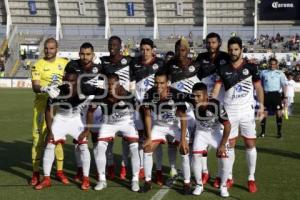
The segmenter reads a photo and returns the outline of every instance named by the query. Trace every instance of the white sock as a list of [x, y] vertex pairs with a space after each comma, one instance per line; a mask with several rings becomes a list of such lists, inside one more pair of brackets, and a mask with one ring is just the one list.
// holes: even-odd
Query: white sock
[[82, 164], [80, 156], [80, 151], [78, 147], [78, 144], [75, 144], [74, 151], [76, 164], [77, 168], [83, 167], [82, 166]]
[[145, 181], [151, 181], [152, 170], [153, 164], [153, 153], [151, 152], [149, 153], [144, 153], [144, 169], [145, 177]]
[[132, 181], [138, 181], [139, 179], [139, 171], [140, 167], [139, 164], [139, 160], [138, 143], [136, 142], [129, 144], [129, 147], [131, 155], [131, 159], [132, 173]]
[[128, 157], [129, 159], [129, 152], [130, 154], [129, 150], [128, 146], [129, 148], [129, 142], [124, 140], [123, 138], [122, 140], [122, 161], [121, 165], [126, 167], [127, 165], [128, 167], [128, 161], [129, 163]]
[[80, 153], [80, 157], [81, 159], [83, 172], [83, 176], [88, 177], [89, 177], [90, 166], [91, 158], [90, 153], [88, 147], [88, 145], [86, 144], [81, 144], [79, 145]]
[[208, 174], [207, 160], [207, 156], [202, 156], [201, 160], [202, 166], [202, 173], [207, 173]]
[[172, 144], [168, 144], [168, 153], [170, 168], [172, 168], [176, 169], [176, 162], [177, 150], [177, 146]]
[[104, 181], [106, 180], [105, 172], [106, 164], [106, 151], [108, 146], [108, 142], [102, 141], [98, 141], [97, 147], [97, 155], [95, 159], [98, 173], [99, 173], [99, 180]]
[[201, 185], [202, 185], [202, 174], [201, 176], [202, 168], [202, 163], [201, 165], [202, 161], [201, 162], [202, 155], [200, 154], [193, 154], [193, 170], [195, 178], [196, 184]]
[[256, 165], [257, 155], [257, 151], [255, 147], [254, 147], [250, 149], [247, 149], [246, 152], [246, 156], [248, 167], [248, 168], [249, 173], [248, 180], [255, 180], [254, 173], [255, 175]]
[[44, 176], [50, 176], [51, 172], [52, 165], [54, 161], [55, 155], [54, 150], [56, 145], [52, 144], [53, 143], [48, 143], [45, 149], [44, 153], [43, 162], [43, 166]]
[[110, 166], [114, 165], [114, 159], [113, 150], [113, 146], [114, 142], [112, 141], [110, 142], [108, 142], [107, 151], [106, 150], [107, 165]]
[[233, 167], [235, 159], [235, 149], [233, 148], [228, 148], [228, 157], [230, 162], [229, 163], [229, 172], [228, 179], [233, 179]]
[[184, 183], [190, 183], [191, 174], [190, 165], [189, 154], [185, 154], [187, 155], [181, 155], [182, 168], [183, 172]]
[[220, 176], [219, 176], [221, 180], [221, 184], [219, 185], [224, 186], [226, 186], [227, 181], [230, 171], [230, 164], [231, 162], [229, 157], [227, 158], [218, 158], [219, 163], [220, 161], [220, 166], [218, 166], [220, 169]]
[[139, 152], [140, 164], [140, 168], [144, 168], [144, 151], [142, 145], [144, 144], [139, 142]]
[[162, 170], [162, 165], [163, 155], [162, 146], [160, 143], [156, 149], [154, 153], [155, 155], [155, 160], [156, 170]]

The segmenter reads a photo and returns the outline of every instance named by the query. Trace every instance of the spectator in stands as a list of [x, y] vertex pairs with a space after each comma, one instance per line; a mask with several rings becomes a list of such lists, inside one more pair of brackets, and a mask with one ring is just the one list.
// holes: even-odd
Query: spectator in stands
[[25, 60], [27, 58], [26, 51], [25, 49], [20, 49], [20, 55], [22, 60]]
[[166, 63], [170, 60], [175, 56], [175, 53], [172, 51], [168, 51], [165, 56], [165, 63]]

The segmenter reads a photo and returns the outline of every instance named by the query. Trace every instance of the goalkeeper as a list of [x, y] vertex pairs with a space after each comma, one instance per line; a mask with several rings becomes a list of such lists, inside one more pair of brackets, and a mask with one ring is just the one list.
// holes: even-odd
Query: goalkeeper
[[[32, 88], [35, 94], [34, 104], [33, 111], [33, 120], [32, 133], [33, 139], [32, 152], [32, 156], [33, 174], [29, 184], [33, 186], [37, 185], [39, 182], [39, 170], [40, 162], [42, 151], [44, 147], [45, 136], [47, 135], [46, 128], [45, 118], [44, 114], [47, 101], [48, 97], [55, 98], [59, 93], [59, 89], [56, 87], [62, 82], [62, 78], [64, 71], [64, 69], [68, 61], [62, 58], [57, 58], [56, 56], [58, 49], [58, 45], [57, 41], [53, 38], [48, 38], [44, 44], [44, 58], [39, 59], [36, 63], [32, 68]], [[56, 175], [57, 179], [65, 184], [70, 183], [63, 173], [63, 160], [64, 158], [62, 146], [63, 145], [59, 144], [56, 147], [55, 152], [57, 163], [57, 171]]]

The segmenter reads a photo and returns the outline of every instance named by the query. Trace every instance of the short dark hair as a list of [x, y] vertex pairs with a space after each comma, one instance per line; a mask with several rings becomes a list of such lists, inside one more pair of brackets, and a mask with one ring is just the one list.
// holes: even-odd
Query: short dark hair
[[168, 51], [165, 56], [167, 57], [168, 56], [175, 56], [175, 53], [172, 51]]
[[209, 33], [206, 37], [205, 41], [206, 41], [207, 43], [208, 39], [213, 38], [217, 38], [218, 42], [221, 43], [221, 38], [219, 34], [214, 32]]
[[201, 91], [207, 91], [207, 87], [205, 83], [199, 82], [195, 84], [194, 85], [192, 89], [192, 91], [200, 90]]
[[116, 40], [121, 44], [122, 42], [121, 38], [118, 36], [115, 35], [110, 37], [108, 42], [111, 42], [112, 40]]
[[165, 76], [167, 79], [168, 81], [170, 78], [170, 76], [167, 70], [163, 69], [161, 69], [157, 71], [154, 76], [155, 78], [159, 76]]
[[232, 37], [228, 40], [228, 43], [227, 47], [229, 48], [230, 45], [234, 44], [238, 44], [241, 49], [242, 49], [242, 41], [240, 37]]
[[107, 74], [107, 79], [116, 79], [114, 80], [119, 81], [119, 75], [115, 73], [111, 73]]
[[92, 44], [88, 42], [83, 43], [80, 47], [80, 49], [84, 48], [83, 49], [91, 48], [93, 52], [94, 50], [94, 48]]
[[44, 43], [44, 46], [49, 43], [55, 43], [56, 45], [56, 47], [58, 47], [58, 43], [56, 39], [52, 37], [48, 38], [47, 38]]
[[269, 63], [272, 63], [270, 62], [275, 61], [276, 63], [277, 64], [278, 64], [278, 60], [275, 58], [273, 57], [269, 59]]
[[151, 39], [147, 38], [143, 38], [140, 43], [140, 47], [143, 45], [148, 45], [152, 47], [150, 48], [154, 48], [154, 43]]

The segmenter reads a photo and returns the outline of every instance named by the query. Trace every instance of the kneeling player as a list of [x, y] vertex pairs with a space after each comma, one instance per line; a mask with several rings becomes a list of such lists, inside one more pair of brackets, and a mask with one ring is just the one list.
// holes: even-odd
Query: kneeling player
[[[220, 104], [218, 100], [208, 98], [207, 87], [204, 83], [196, 83], [193, 87], [193, 99], [192, 101], [194, 105], [196, 122], [196, 129], [195, 136], [193, 144], [193, 166], [196, 183], [197, 184], [193, 193], [195, 195], [200, 195], [203, 190], [203, 185], [201, 175], [202, 169], [201, 160], [203, 152], [206, 152], [208, 145], [216, 149], [217, 149], [217, 156], [219, 160], [220, 158], [222, 168], [221, 172], [221, 182], [220, 193], [222, 197], [228, 197], [229, 195], [227, 188], [226, 182], [229, 174], [229, 160], [227, 154], [228, 139], [231, 127], [225, 110]], [[220, 129], [220, 124], [224, 124], [224, 130], [222, 135]]]
[[[47, 144], [44, 154], [43, 160], [44, 180], [34, 188], [38, 190], [51, 186], [51, 182], [50, 177], [51, 170], [54, 159], [54, 150], [56, 145], [60, 143], [63, 144], [65, 141], [67, 133], [77, 141], [80, 152], [80, 157], [82, 162], [83, 172], [83, 178], [82, 182], [81, 189], [85, 190], [89, 190], [89, 179], [90, 159], [90, 155], [86, 138], [89, 132], [88, 129], [85, 129], [81, 119], [81, 114], [82, 108], [88, 104], [92, 98], [80, 99], [77, 90], [77, 82], [78, 74], [75, 72], [70, 72], [65, 75], [64, 80], [69, 82], [66, 84], [59, 86], [60, 92], [59, 96], [54, 99], [48, 99], [47, 107], [45, 117], [46, 115], [46, 121], [48, 132], [46, 140]], [[55, 108], [56, 113], [52, 121], [52, 118], [53, 108]]]

